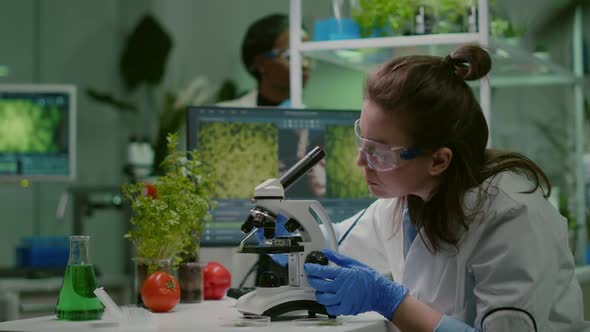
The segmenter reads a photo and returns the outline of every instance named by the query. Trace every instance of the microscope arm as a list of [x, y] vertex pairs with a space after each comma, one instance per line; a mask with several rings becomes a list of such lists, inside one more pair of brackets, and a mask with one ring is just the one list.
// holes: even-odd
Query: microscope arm
[[331, 250], [337, 251], [337, 244], [334, 230], [330, 218], [325, 211], [319, 202], [312, 200], [270, 200], [261, 200], [257, 201], [257, 206], [269, 210], [276, 214], [281, 214], [289, 218], [292, 218], [298, 221], [302, 229], [300, 232], [303, 241], [311, 243], [310, 249], [320, 251], [325, 248], [325, 241], [323, 233], [315, 217], [310, 213], [311, 208], [325, 226], [328, 233]]
[[[328, 238], [330, 247], [333, 251], [338, 252], [338, 246], [337, 241], [332, 223], [330, 218], [327, 214], [325, 210], [318, 201], [312, 201], [311, 207], [321, 220], [327, 221], [323, 223], [326, 228]], [[320, 230], [321, 233], [321, 229]]]

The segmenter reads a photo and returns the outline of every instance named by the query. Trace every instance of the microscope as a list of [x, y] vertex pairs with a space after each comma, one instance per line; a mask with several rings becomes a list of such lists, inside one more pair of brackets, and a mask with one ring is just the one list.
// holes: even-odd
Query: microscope
[[[260, 315], [269, 316], [273, 319], [288, 312], [307, 311], [308, 317], [315, 317], [317, 313], [327, 315], [325, 307], [317, 302], [315, 296], [315, 289], [309, 286], [303, 267], [305, 263], [318, 263], [326, 266], [329, 260], [320, 252], [327, 245], [319, 224], [323, 224], [327, 232], [331, 249], [337, 251], [335, 234], [329, 217], [319, 202], [314, 200], [285, 200], [285, 191], [324, 157], [324, 152], [320, 147], [316, 147], [298, 162], [277, 179], [273, 178], [267, 180], [257, 186], [252, 200], [255, 206], [251, 210], [246, 220], [241, 227], [242, 231], [247, 234], [237, 251], [238, 253], [277, 254], [281, 253], [288, 255], [288, 285], [281, 285], [280, 279], [274, 272], [268, 271], [261, 275], [259, 285], [255, 290], [240, 297], [236, 307], [244, 315]], [[298, 231], [299, 235], [284, 237], [275, 237], [275, 222], [279, 214], [288, 218], [284, 227], [290, 232]], [[264, 245], [245, 245], [246, 241], [261, 227], [266, 241]]]

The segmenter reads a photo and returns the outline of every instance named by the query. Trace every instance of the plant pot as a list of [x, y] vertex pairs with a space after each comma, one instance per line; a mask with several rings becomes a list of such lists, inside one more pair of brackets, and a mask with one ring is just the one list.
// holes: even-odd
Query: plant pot
[[168, 259], [154, 260], [142, 258], [134, 258], [135, 265], [134, 278], [134, 296], [136, 299], [136, 304], [143, 306], [143, 302], [141, 298], [141, 290], [143, 286], [144, 282], [151, 273], [158, 271], [162, 271], [167, 273], [172, 274], [172, 259]]
[[178, 279], [181, 291], [181, 296], [180, 303], [197, 303], [203, 301], [204, 288], [203, 275], [204, 269], [206, 265], [198, 262], [184, 262], [179, 265], [178, 272]]

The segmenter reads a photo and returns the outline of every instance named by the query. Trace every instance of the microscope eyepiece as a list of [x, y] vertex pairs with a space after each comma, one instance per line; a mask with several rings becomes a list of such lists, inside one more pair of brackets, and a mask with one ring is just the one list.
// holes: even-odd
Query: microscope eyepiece
[[306, 173], [320, 161], [325, 155], [324, 151], [317, 145], [314, 149], [307, 154], [293, 166], [284, 173], [279, 179], [279, 180], [285, 191], [294, 183], [301, 177]]

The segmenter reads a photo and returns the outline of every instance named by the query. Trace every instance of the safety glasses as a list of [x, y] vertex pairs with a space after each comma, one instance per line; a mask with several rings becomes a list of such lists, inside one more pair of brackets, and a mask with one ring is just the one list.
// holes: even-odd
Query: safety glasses
[[[261, 56], [271, 59], [281, 59], [287, 62], [291, 61], [290, 60], [290, 53], [289, 49], [282, 50], [278, 50], [274, 49], [269, 51], [268, 51], [261, 54]], [[314, 62], [310, 57], [303, 55], [301, 59], [303, 67], [310, 69], [313, 69], [315, 66]]]
[[421, 152], [421, 150], [402, 147], [394, 147], [384, 144], [376, 142], [363, 138], [360, 127], [360, 119], [355, 122], [354, 128], [355, 134], [355, 143], [359, 153], [369, 167], [370, 168], [378, 172], [384, 172], [392, 170], [400, 166], [403, 161], [411, 160], [417, 157]]
[[290, 57], [290, 53], [289, 49], [280, 50], [272, 49], [272, 50], [262, 53], [261, 55], [265, 57], [273, 59], [278, 58], [285, 59], [283, 60], [289, 61]]

